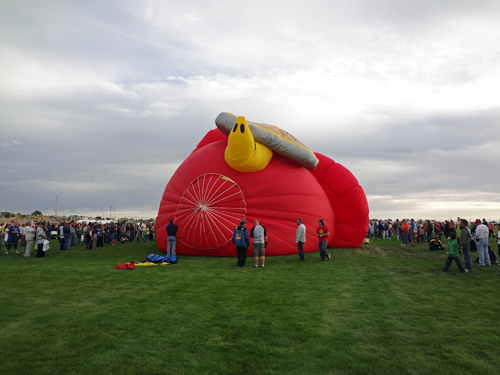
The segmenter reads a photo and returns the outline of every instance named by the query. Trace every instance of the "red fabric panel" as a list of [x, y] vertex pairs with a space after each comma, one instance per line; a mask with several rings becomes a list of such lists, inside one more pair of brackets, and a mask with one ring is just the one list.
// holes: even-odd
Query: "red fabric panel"
[[309, 171], [313, 176], [317, 178], [324, 190], [331, 204], [335, 217], [335, 236], [331, 236], [328, 244], [330, 247], [343, 248], [355, 248], [360, 247], [367, 233], [369, 221], [369, 208], [365, 193], [355, 177], [348, 169], [329, 158], [319, 153], [314, 153], [319, 160], [318, 167], [313, 171]]
[[199, 143], [193, 152], [194, 152], [208, 144], [219, 141], [223, 140], [227, 141], [227, 137], [218, 129], [217, 128], [209, 131]]

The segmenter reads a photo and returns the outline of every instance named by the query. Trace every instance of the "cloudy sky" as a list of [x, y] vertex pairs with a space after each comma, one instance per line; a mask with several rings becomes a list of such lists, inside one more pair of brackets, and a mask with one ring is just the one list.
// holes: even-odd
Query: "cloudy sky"
[[156, 217], [162, 193], [173, 172], [214, 124], [215, 116], [224, 111], [246, 116], [248, 120], [277, 125], [293, 134], [314, 151], [323, 153], [352, 170], [367, 193], [372, 217], [454, 218], [458, 217], [500, 219], [500, 26], [500, 2], [496, 0], [397, 0], [217, 1], [188, 0], [28, 1], [0, 1], [0, 211], [54, 213], [57, 194], [59, 214], [109, 215], [109, 205], [116, 207], [116, 217]]

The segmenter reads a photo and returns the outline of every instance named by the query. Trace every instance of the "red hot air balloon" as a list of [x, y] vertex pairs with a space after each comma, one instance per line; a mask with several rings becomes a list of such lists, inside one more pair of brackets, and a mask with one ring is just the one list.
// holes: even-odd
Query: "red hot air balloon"
[[318, 251], [318, 241], [315, 234], [319, 218], [323, 219], [330, 232], [328, 247], [360, 247], [368, 229], [368, 205], [363, 190], [354, 176], [346, 168], [323, 155], [316, 153], [318, 164], [313, 172], [292, 160], [275, 153], [267, 166], [258, 172], [237, 172], [226, 163], [224, 156], [228, 142], [227, 137], [215, 128], [205, 136], [190, 156], [181, 164], [168, 183], [161, 201], [156, 224], [158, 245], [164, 252], [167, 244], [166, 226], [171, 218], [178, 227], [177, 254], [220, 256], [236, 256], [231, 233], [244, 217], [251, 225], [255, 219], [268, 230], [269, 242], [265, 255], [284, 255], [298, 253], [295, 241], [296, 219], [301, 217], [307, 229], [304, 252]]

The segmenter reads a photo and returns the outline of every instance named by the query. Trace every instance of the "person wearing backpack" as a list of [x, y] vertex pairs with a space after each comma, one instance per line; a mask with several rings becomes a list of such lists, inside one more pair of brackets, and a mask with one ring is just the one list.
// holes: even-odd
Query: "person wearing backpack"
[[234, 229], [233, 234], [233, 243], [236, 247], [238, 260], [238, 266], [241, 267], [245, 266], [247, 254], [247, 250], [250, 245], [250, 241], [248, 231], [246, 227], [247, 220], [242, 219], [239, 226]]
[[471, 246], [470, 245], [471, 237], [471, 233], [468, 227], [468, 221], [465, 219], [461, 219], [460, 222], [461, 235], [460, 236], [460, 250], [462, 251], [465, 262], [466, 267], [465, 267], [468, 271], [472, 271], [472, 263], [470, 253]]

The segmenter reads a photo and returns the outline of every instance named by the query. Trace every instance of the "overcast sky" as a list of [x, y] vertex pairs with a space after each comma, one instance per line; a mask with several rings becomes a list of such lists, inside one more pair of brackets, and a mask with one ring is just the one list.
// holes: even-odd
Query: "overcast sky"
[[500, 219], [500, 0], [398, 0], [216, 1], [188, 0], [28, 1], [0, 1], [0, 211], [53, 214], [57, 194], [59, 214], [109, 215], [109, 205], [116, 206], [116, 217], [156, 217], [161, 197], [170, 177], [214, 123], [217, 114], [225, 111], [284, 128], [312, 149], [325, 154], [352, 170], [367, 194], [372, 217], [454, 218], [458, 217]]

